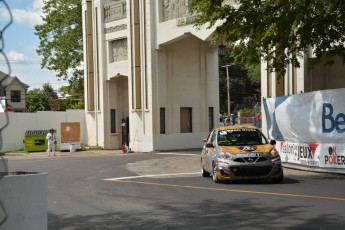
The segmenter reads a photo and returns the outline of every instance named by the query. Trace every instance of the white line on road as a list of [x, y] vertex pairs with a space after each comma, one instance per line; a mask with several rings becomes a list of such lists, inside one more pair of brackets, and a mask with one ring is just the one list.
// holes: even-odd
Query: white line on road
[[191, 172], [189, 173], [181, 173], [167, 174], [163, 174], [147, 175], [136, 176], [124, 177], [113, 178], [103, 179], [104, 180], [111, 181], [122, 180], [129, 179], [144, 178], [157, 177], [172, 176], [187, 175], [202, 174], [199, 172]]

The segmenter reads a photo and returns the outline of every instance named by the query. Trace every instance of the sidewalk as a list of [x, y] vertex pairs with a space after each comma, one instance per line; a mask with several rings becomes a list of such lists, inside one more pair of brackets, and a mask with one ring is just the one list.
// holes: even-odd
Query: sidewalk
[[[115, 155], [124, 154], [133, 154], [131, 153], [123, 153], [123, 151], [121, 150], [82, 150], [80, 151], [71, 152], [69, 151], [56, 151], [55, 153], [55, 157], [62, 156], [84, 155], [95, 154], [117, 154]], [[42, 156], [47, 157], [47, 153], [45, 152], [8, 152], [4, 153], [0, 153], [0, 157], [20, 156]]]
[[[188, 152], [196, 152], [200, 153], [201, 149], [197, 148], [197, 149], [193, 148], [195, 149], [180, 149], [166, 150], [147, 152], [129, 152], [125, 153], [124, 154], [122, 150], [106, 150], [96, 149], [82, 150], [78, 150], [74, 152], [66, 151], [55, 151], [55, 157], [64, 156], [68, 156], [93, 155], [91, 154], [100, 155], [108, 155], [106, 154], [112, 155], [110, 154], [117, 155], [123, 155], [140, 154], [157, 153], [161, 153]], [[43, 152], [26, 152], [20, 151], [22, 152], [12, 152], [0, 153], [0, 158], [3, 157], [34, 157], [47, 157], [47, 153], [45, 151]]]

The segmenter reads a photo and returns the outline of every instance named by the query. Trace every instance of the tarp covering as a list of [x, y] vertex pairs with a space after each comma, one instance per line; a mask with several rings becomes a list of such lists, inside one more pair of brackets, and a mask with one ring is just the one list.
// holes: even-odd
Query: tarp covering
[[345, 168], [345, 89], [335, 89], [333, 90], [326, 90], [281, 97], [264, 99], [263, 103], [267, 124], [269, 134], [271, 138], [277, 140], [277, 148], [282, 158], [283, 162], [297, 164], [306, 166], [326, 168]]

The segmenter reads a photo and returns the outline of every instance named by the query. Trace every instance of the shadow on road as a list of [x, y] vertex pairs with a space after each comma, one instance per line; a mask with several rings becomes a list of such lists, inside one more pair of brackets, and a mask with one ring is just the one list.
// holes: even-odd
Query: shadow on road
[[305, 213], [312, 206], [297, 206], [293, 205], [287, 206], [269, 207], [262, 211], [262, 204], [257, 199], [253, 198], [245, 201], [233, 199], [231, 202], [226, 202], [220, 203], [219, 200], [205, 200], [198, 202], [187, 202], [181, 201], [167, 202], [163, 200], [151, 204], [156, 211], [150, 212], [143, 210], [135, 210], [123, 212], [111, 212], [101, 215], [73, 216], [56, 215], [49, 213], [49, 222], [48, 229], [52, 230], [93, 229], [220, 229], [225, 227], [228, 229], [325, 229], [326, 227], [330, 229], [340, 229], [339, 216], [329, 215], [316, 216], [309, 218]]

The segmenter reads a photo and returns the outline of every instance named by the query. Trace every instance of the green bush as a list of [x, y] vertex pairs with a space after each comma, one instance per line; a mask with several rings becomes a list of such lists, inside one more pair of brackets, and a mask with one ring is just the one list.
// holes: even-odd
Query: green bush
[[244, 114], [255, 114], [255, 109], [253, 108], [244, 108], [242, 109], [241, 109], [238, 111]]

